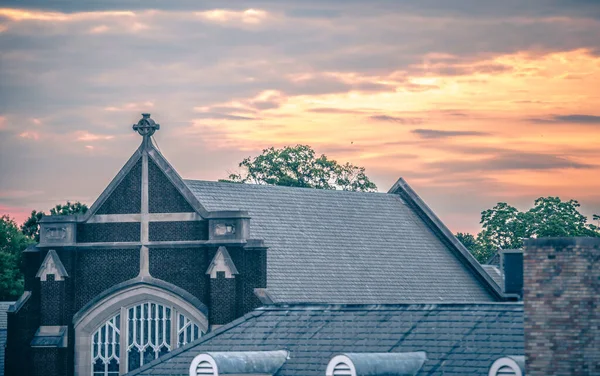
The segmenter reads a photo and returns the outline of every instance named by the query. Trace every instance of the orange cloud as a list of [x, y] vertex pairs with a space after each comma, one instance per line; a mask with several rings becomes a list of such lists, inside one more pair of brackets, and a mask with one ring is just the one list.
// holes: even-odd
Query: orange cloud
[[102, 19], [108, 17], [135, 17], [135, 13], [130, 11], [110, 11], [90, 12], [68, 13], [54, 12], [38, 10], [30, 10], [7, 8], [0, 8], [0, 17], [4, 17], [14, 21], [39, 21], [60, 22], [78, 20]]
[[259, 24], [268, 18], [268, 13], [263, 10], [249, 9], [242, 11], [235, 11], [223, 9], [217, 9], [201, 12], [196, 12], [195, 15], [203, 19], [208, 21], [221, 23], [240, 22], [247, 24]]

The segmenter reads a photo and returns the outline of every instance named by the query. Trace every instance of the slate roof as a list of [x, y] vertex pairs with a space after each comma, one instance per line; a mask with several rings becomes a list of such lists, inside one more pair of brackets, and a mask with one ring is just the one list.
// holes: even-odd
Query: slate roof
[[250, 216], [250, 238], [262, 239], [269, 248], [268, 253], [267, 290], [275, 302], [355, 303], [360, 304], [420, 302], [480, 302], [494, 299], [487, 288], [442, 241], [416, 212], [398, 194], [354, 192], [260, 185], [185, 180], [186, 185], [208, 211], [229, 210], [246, 210]]
[[7, 329], [7, 312], [10, 306], [16, 302], [12, 301], [1, 301], [0, 304], [0, 329]]
[[338, 306], [322, 305], [268, 306], [260, 308], [196, 341], [161, 358], [128, 375], [145, 375], [164, 376], [187, 375], [191, 361], [198, 354], [209, 351], [253, 351], [288, 350], [290, 357], [276, 375], [283, 376], [297, 376], [324, 375], [329, 360], [336, 355], [349, 352], [370, 353], [426, 351], [428, 359], [417, 375], [486, 375], [492, 363], [501, 356], [524, 355], [523, 303], [488, 303], [483, 304], [393, 305], [346, 305]]
[[7, 330], [5, 329], [0, 329], [0, 376], [4, 375], [5, 352], [5, 346], [6, 342]]
[[6, 343], [7, 327], [7, 314], [8, 308], [15, 302], [9, 301], [11, 302], [2, 301], [4, 302], [0, 302], [0, 376], [4, 376], [5, 345]]
[[482, 267], [498, 285], [498, 286], [502, 287], [504, 283], [503, 278], [503, 276], [499, 268], [495, 265], [489, 265], [485, 264], [487, 265], [482, 265]]

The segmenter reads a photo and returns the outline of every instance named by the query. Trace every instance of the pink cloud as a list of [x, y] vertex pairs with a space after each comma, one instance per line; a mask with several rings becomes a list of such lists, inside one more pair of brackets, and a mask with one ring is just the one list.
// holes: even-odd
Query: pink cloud
[[26, 139], [37, 140], [35, 141], [39, 140], [40, 136], [41, 135], [37, 132], [33, 131], [26, 131], [19, 134], [19, 137]]

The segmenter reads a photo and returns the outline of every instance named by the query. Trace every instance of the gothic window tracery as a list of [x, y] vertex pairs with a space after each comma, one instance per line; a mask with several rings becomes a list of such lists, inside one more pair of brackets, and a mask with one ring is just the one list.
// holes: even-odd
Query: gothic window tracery
[[116, 376], [136, 369], [179, 347], [195, 340], [204, 334], [197, 323], [173, 306], [147, 301], [136, 305], [121, 308], [120, 312], [109, 319], [94, 332], [91, 340], [92, 376]]
[[120, 313], [110, 319], [95, 332], [92, 337], [92, 366], [93, 376], [119, 376], [120, 348]]

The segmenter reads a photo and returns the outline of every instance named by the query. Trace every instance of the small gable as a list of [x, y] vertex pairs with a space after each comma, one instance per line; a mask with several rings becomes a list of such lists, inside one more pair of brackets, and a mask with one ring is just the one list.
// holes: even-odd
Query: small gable
[[65, 277], [69, 277], [67, 272], [55, 250], [49, 250], [36, 275], [42, 281], [46, 281], [48, 275], [53, 275], [55, 281], [63, 281]]
[[142, 163], [141, 157], [131, 169], [101, 206], [95, 214], [131, 214], [140, 213], [141, 207]]
[[171, 213], [196, 212], [175, 186], [171, 183], [169, 179], [151, 158], [148, 158], [148, 179], [149, 213]]
[[217, 251], [212, 261], [207, 270], [206, 274], [210, 275], [210, 278], [213, 279], [217, 278], [217, 272], [225, 272], [225, 278], [234, 278], [234, 275], [238, 274], [237, 268], [235, 266], [225, 246], [220, 246]]

